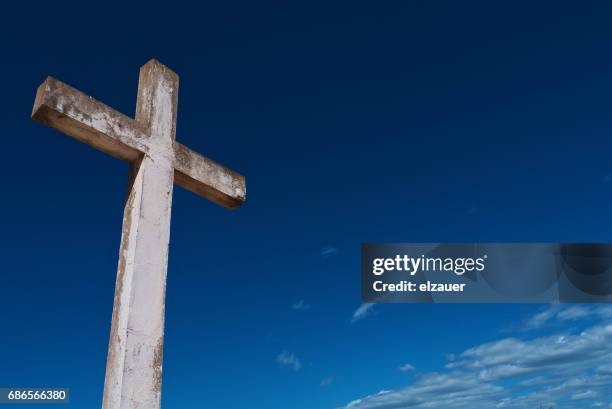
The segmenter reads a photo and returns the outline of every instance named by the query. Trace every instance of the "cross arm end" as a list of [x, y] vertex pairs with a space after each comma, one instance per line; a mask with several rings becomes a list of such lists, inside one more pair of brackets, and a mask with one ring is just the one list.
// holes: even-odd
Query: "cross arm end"
[[230, 209], [235, 209], [241, 206], [246, 200], [246, 180], [244, 176], [213, 161], [199, 154], [179, 143], [175, 141], [175, 179], [177, 184], [218, 204]]
[[143, 153], [147, 153], [146, 134], [134, 120], [112, 109], [70, 86], [50, 76], [38, 87], [31, 116], [34, 120], [73, 137], [97, 149], [124, 160], [135, 160]]

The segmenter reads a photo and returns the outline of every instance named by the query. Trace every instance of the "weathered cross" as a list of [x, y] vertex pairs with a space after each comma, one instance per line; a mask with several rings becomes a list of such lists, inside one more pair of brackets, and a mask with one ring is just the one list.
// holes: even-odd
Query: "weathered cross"
[[129, 162], [130, 166], [129, 193], [125, 206], [104, 389], [103, 409], [150, 409], [160, 407], [166, 277], [173, 182], [228, 208], [236, 208], [244, 202], [246, 197], [246, 184], [243, 176], [204, 157], [175, 141], [178, 89], [179, 81], [177, 75], [159, 62], [151, 60], [140, 69], [135, 121], [56, 79], [48, 77], [38, 88], [32, 114], [32, 118], [69, 135], [97, 149]]

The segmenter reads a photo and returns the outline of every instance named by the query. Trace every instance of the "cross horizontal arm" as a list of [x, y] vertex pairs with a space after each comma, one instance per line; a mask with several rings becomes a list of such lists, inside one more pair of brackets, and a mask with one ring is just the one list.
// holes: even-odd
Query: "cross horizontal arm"
[[246, 182], [244, 176], [221, 165], [199, 154], [176, 141], [174, 145], [175, 161], [175, 182], [181, 186], [214, 202], [227, 208], [234, 209], [243, 204], [246, 199]]
[[[38, 88], [32, 114], [33, 119], [69, 135], [97, 149], [124, 160], [132, 161], [137, 159], [148, 152], [148, 132], [133, 119], [122, 114], [66, 84], [49, 76]], [[231, 209], [239, 207], [246, 200], [246, 182], [243, 176], [199, 154], [175, 141], [174, 152], [175, 180], [177, 184], [218, 204]]]
[[71, 136], [97, 149], [124, 160], [135, 160], [143, 153], [147, 152], [147, 134], [134, 120], [122, 114], [66, 84], [49, 76], [38, 88], [31, 118]]

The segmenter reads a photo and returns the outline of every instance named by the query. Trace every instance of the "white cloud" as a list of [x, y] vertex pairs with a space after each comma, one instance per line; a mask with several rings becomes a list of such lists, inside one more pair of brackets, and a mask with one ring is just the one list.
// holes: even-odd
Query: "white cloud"
[[600, 393], [592, 390], [587, 390], [587, 391], [576, 393], [571, 396], [572, 401], [573, 400], [578, 400], [589, 399], [600, 396]]
[[549, 307], [543, 311], [531, 317], [525, 324], [525, 329], [535, 329], [540, 328], [549, 322], [554, 318], [556, 314], [559, 309], [559, 305], [554, 305]]
[[321, 387], [325, 387], [330, 386], [333, 382], [334, 381], [333, 377], [329, 376], [321, 380], [320, 385]]
[[304, 302], [306, 301], [303, 300], [299, 300], [298, 302], [292, 305], [292, 309], [302, 311], [306, 311], [310, 309], [310, 305]]
[[295, 371], [299, 371], [302, 367], [302, 366], [298, 358], [292, 353], [286, 352], [288, 351], [283, 351], [277, 356], [276, 360], [278, 364], [282, 367], [288, 367]]
[[337, 253], [338, 251], [337, 249], [331, 246], [326, 246], [328, 247], [323, 247], [321, 250], [321, 255], [324, 256], [328, 256], [332, 254]]
[[584, 318], [590, 315], [590, 310], [588, 306], [576, 305], [578, 306], [573, 306], [564, 309], [558, 312], [556, 318], [562, 321], [574, 320]]
[[486, 409], [494, 407], [509, 409], [537, 408], [542, 406], [569, 409], [596, 407], [600, 404], [612, 405], [612, 322], [606, 317], [611, 309], [586, 305], [588, 312], [572, 307], [558, 307], [541, 312], [533, 322], [568, 322], [583, 318], [598, 318], [598, 322], [590, 322], [590, 326], [581, 331], [566, 329], [555, 334], [526, 339], [511, 337], [475, 346], [455, 355], [456, 359], [447, 363], [445, 371], [419, 374], [411, 385], [389, 391], [383, 391], [352, 401], [345, 408], [362, 409]]
[[373, 303], [363, 303], [354, 311], [351, 322], [352, 323], [356, 322], [365, 318], [370, 315], [375, 304]]
[[408, 363], [406, 363], [398, 368], [399, 371], [404, 372], [414, 371], [416, 368], [412, 365]]
[[557, 304], [551, 306], [529, 318], [525, 323], [523, 329], [526, 330], [540, 329], [547, 326], [556, 325], [568, 322], [582, 320], [595, 320], [608, 319], [612, 318], [612, 305], [602, 305], [598, 306], [590, 305], [574, 305], [565, 307]]

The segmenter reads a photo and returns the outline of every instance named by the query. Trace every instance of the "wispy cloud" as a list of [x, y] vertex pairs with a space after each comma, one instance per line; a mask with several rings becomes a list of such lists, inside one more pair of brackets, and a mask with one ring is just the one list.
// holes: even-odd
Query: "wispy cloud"
[[562, 310], [558, 312], [556, 318], [559, 320], [564, 321], [581, 319], [589, 316], [591, 312], [589, 307], [583, 306], [577, 305], [579, 306], [572, 306], [568, 308]]
[[278, 364], [282, 367], [288, 367], [295, 371], [299, 371], [302, 367], [299, 359], [292, 353], [286, 352], [288, 351], [283, 351], [277, 356], [276, 360]]
[[365, 318], [370, 315], [375, 304], [373, 303], [362, 303], [354, 312], [350, 323], [354, 323]]
[[329, 376], [321, 380], [320, 385], [322, 387], [326, 387], [330, 386], [333, 382], [334, 381], [333, 377]]
[[550, 306], [531, 317], [526, 320], [522, 329], [525, 330], [539, 329], [548, 326], [561, 324], [572, 321], [582, 320], [584, 321], [591, 320], [612, 319], [612, 305], [590, 305], [584, 304], [582, 305], [574, 305], [568, 306], [554, 305]]
[[304, 311], [306, 311], [310, 309], [310, 305], [304, 302], [306, 301], [302, 300], [299, 300], [298, 302], [293, 304], [292, 307], [293, 310]]
[[554, 305], [540, 312], [531, 317], [525, 322], [524, 329], [534, 329], [539, 328], [543, 326], [549, 322], [554, 318], [560, 307], [558, 305]]
[[[441, 371], [416, 375], [414, 383], [402, 388], [382, 391], [351, 402], [345, 408], [364, 409], [477, 409], [492, 408], [517, 409], [547, 407], [570, 409], [597, 407], [612, 408], [612, 325], [609, 306], [579, 306], [588, 308], [590, 325], [582, 330], [565, 329], [554, 334], [527, 339], [510, 337], [479, 345], [461, 352]], [[564, 320], [569, 322], [587, 317], [582, 309], [556, 306], [552, 314], [544, 314], [534, 321]]]
[[406, 363], [398, 368], [399, 371], [403, 372], [407, 372], [414, 371], [416, 368], [412, 365], [408, 363]]
[[325, 256], [329, 256], [333, 254], [338, 252], [337, 248], [330, 246], [326, 246], [321, 249], [321, 255], [325, 257]]
[[573, 394], [571, 397], [572, 400], [576, 400], [591, 399], [597, 397], [598, 397], [602, 394], [600, 392], [592, 390], [586, 390], [586, 391]]

